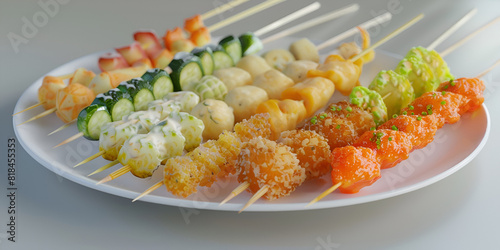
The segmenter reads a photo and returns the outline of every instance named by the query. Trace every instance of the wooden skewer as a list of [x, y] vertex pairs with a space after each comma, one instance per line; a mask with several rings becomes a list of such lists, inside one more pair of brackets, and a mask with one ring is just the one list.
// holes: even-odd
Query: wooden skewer
[[[359, 30], [356, 26], [320, 44], [317, 47], [318, 50], [321, 50], [329, 46], [336, 44], [345, 39], [349, 37], [354, 35], [359, 32]], [[358, 26], [366, 30], [377, 25], [379, 25], [392, 19], [392, 15], [390, 12], [386, 12], [386, 13], [376, 17], [363, 23], [359, 25]]]
[[250, 0], [234, 0], [232, 1], [227, 3], [209, 11], [203, 14], [201, 14], [201, 18], [205, 20], [209, 18], [219, 14], [248, 1]]
[[424, 14], [421, 14], [414, 18], [404, 25], [392, 32], [388, 35], [366, 49], [362, 51], [362, 52], [350, 59], [350, 61], [356, 61], [367, 53], [373, 50], [400, 33], [405, 30], [407, 29], [414, 24], [419, 21], [424, 17]]
[[118, 164], [120, 162], [117, 160], [115, 160], [111, 162], [98, 169], [87, 176], [91, 176], [98, 173], [110, 168]]
[[83, 136], [83, 133], [81, 132], [79, 133], [78, 133], [72, 136], [55, 146], [52, 148], [54, 149], [65, 144], [73, 141]]
[[333, 186], [328, 189], [314, 199], [307, 205], [305, 206], [307, 207], [315, 203], [334, 191], [341, 185], [342, 185], [342, 182], [340, 182]]
[[275, 34], [266, 38], [262, 39], [262, 43], [265, 44], [301, 31], [320, 24], [351, 13], [355, 12], [360, 9], [358, 4], [353, 4], [343, 8], [326, 14], [316, 18], [310, 20], [298, 25]]
[[161, 187], [162, 185], [163, 187], [163, 181], [164, 180], [160, 181], [152, 186], [142, 193], [131, 202], [134, 202], [147, 195], [153, 191]]
[[474, 8], [463, 17], [451, 27], [440, 36], [432, 43], [427, 47], [427, 50], [433, 50], [453, 33], [457, 30], [473, 17], [477, 12], [477, 8]]
[[64, 129], [69, 127], [74, 123], [75, 123], [77, 119], [75, 119], [70, 122], [65, 124], [53, 131], [48, 134], [48, 136], [49, 136], [58, 132]]
[[246, 204], [238, 213], [240, 213], [244, 211], [247, 208], [254, 203], [265, 194], [269, 190], [269, 186], [267, 185], [266, 185], [261, 188], [261, 189], [256, 192]]
[[249, 187], [251, 185], [247, 182], [243, 182], [230, 193], [219, 205], [220, 206], [224, 204], [230, 200], [238, 195]]
[[13, 116], [15, 116], [16, 115], [32, 109], [42, 105], [46, 103], [47, 102], [41, 102], [36, 104], [35, 104], [27, 108], [12, 115]]
[[132, 168], [128, 165], [127, 165], [115, 171], [98, 182], [97, 181], [96, 185], [99, 185], [106, 182], [110, 181], [119, 177], [131, 171]]
[[99, 157], [100, 156], [101, 156], [106, 152], [104, 151], [99, 151], [99, 152], [93, 155], [82, 161], [74, 166], [72, 167], [75, 168], [88, 162]]
[[267, 33], [288, 23], [292, 21], [310, 13], [319, 9], [321, 5], [319, 2], [315, 2], [303, 8], [284, 17], [252, 33], [255, 35], [259, 37]]
[[481, 78], [492, 70], [497, 66], [500, 65], [500, 60], [497, 60], [494, 64], [484, 71], [480, 73], [480, 74], [475, 77], [477, 78]]
[[53, 109], [49, 109], [29, 119], [28, 120], [16, 125], [16, 126], [20, 126], [21, 125], [32, 121], [43, 117], [48, 115], [56, 111], [56, 108], [51, 108]]
[[388, 93], [381, 98], [384, 99], [384, 100], [389, 97], [392, 93], [393, 92], [390, 92]]
[[459, 47], [470, 39], [472, 38], [490, 26], [494, 24], [499, 21], [500, 21], [500, 17], [498, 17], [496, 18], [480, 28], [474, 32], [470, 34], [458, 42], [454, 44], [447, 49], [440, 53], [442, 57], [444, 57]]
[[267, 1], [262, 3], [258, 5], [248, 9], [235, 15], [230, 17], [207, 28], [210, 33], [221, 28], [226, 26], [241, 19], [245, 18], [251, 15], [266, 9], [277, 4], [286, 1], [284, 0], [269, 0]]

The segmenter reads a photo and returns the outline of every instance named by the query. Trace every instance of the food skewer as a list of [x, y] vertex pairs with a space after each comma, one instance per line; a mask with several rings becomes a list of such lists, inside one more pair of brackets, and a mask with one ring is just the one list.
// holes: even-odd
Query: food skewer
[[[320, 195], [310, 202], [307, 206], [309, 206], [315, 203], [334, 191], [343, 184], [340, 182], [338, 183], [337, 183], [333, 186], [325, 191]], [[478, 32], [476, 31], [467, 36], [456, 43], [444, 51], [447, 51], [447, 54], [456, 49], [466, 41], [473, 37], [473, 36], [478, 34]], [[485, 75], [486, 74], [498, 65], [500, 64], [500, 60], [496, 62], [491, 66], [489, 68], [482, 72], [474, 78], [472, 79], [478, 79]], [[438, 91], [441, 90], [447, 91], [448, 87], [447, 82], [443, 82], [441, 86], [445, 86], [437, 89]], [[482, 30], [486, 27], [490, 26], [493, 23], [500, 18], [498, 18], [493, 21], [480, 28], [478, 31]], [[454, 82], [458, 80], [450, 81], [452, 87], [455, 84], [451, 83]], [[437, 46], [437, 44], [433, 43], [434, 46]], [[441, 104], [445, 103], [446, 105], [446, 101], [444, 101]], [[438, 128], [442, 126], [441, 124]], [[413, 107], [412, 105], [409, 106]], [[427, 112], [424, 113], [427, 114]]]
[[[201, 19], [204, 20], [219, 14], [223, 12], [246, 2], [250, 0], [233, 0], [229, 2], [215, 8], [205, 13], [200, 15]], [[33, 105], [29, 107], [14, 114], [12, 115], [14, 116], [16, 115], [32, 109], [45, 104], [45, 102], [40, 102], [38, 103]], [[74, 73], [69, 73], [69, 74], [58, 76], [56, 77], [63, 80], [66, 79], [73, 77]]]
[[[208, 29], [210, 31], [214, 31], [226, 26], [234, 22], [238, 21], [258, 12], [264, 10], [277, 4], [286, 1], [284, 0], [267, 0], [267, 1], [248, 9], [228, 18], [210, 26]], [[46, 111], [22, 123], [17, 125], [18, 126], [37, 119], [41, 118], [59, 110], [57, 106], [56, 107]], [[90, 103], [86, 104], [88, 105], [84, 105], [84, 107], [90, 105]], [[65, 121], [69, 122], [74, 119]], [[65, 99], [67, 98], [63, 98], [63, 100]], [[91, 86], [92, 88], [92, 83]], [[44, 104], [39, 104], [42, 105]]]
[[[122, 174], [125, 172], [121, 170], [123, 169], [120, 169], [114, 172], [109, 176], [105, 178], [105, 180], [99, 182], [99, 183], [103, 183], [103, 182], [111, 180], [119, 176], [119, 175], [115, 173], [118, 173]], [[86, 159], [85, 162], [87, 162]], [[78, 165], [80, 165], [79, 163]], [[124, 166], [123, 168], [125, 168]]]
[[[259, 36], [278, 28], [287, 23], [297, 19], [314, 11], [320, 8], [321, 4], [319, 2], [315, 2], [311, 4], [282, 18], [254, 32], [254, 35]], [[62, 130], [66, 128], [71, 124], [75, 122], [78, 119], [74, 119], [74, 120], [60, 127], [48, 134], [51, 135]], [[352, 12], [353, 11], [344, 12], [340, 12], [326, 14], [330, 18], [335, 18]]]
[[[457, 103], [449, 104], [453, 106], [460, 109], [456, 115], [452, 113], [458, 111], [453, 111], [449, 114], [440, 110], [443, 109], [439, 108], [438, 112], [435, 111], [436, 106], [434, 106], [433, 112], [429, 114], [423, 111], [422, 116], [418, 116], [417, 118], [424, 119], [421, 117], [430, 117], [434, 116], [434, 120], [442, 119], [442, 121], [437, 121], [437, 125], [434, 125], [433, 132], [444, 125], [444, 123], [453, 123], [457, 122], [461, 114], [468, 112], [472, 112], [479, 108], [483, 102], [482, 93], [484, 89], [484, 85], [481, 80], [474, 82], [480, 84], [482, 89], [479, 93], [474, 92], [473, 95], [477, 95], [472, 98], [469, 102], [475, 102], [473, 107], [463, 104], [464, 100], [469, 100], [465, 98], [463, 94], [467, 94], [467, 98], [471, 95], [467, 89], [465, 93], [464, 91], [459, 89], [467, 88], [467, 87], [456, 85], [457, 84], [467, 84], [469, 80], [475, 81], [479, 77], [487, 73], [500, 63], [500, 59], [492, 66], [474, 78], [469, 79], [465, 78], [461, 78], [453, 81], [442, 83], [440, 88], [437, 89], [436, 96], [453, 95], [452, 97]], [[397, 159], [386, 159], [382, 165], [380, 161], [372, 166], [377, 169], [375, 170], [379, 172], [381, 168], [386, 168], [393, 167], [394, 165], [407, 158], [409, 153], [412, 149], [421, 148], [411, 142], [407, 147], [410, 147], [402, 153], [403, 155], [396, 154]], [[432, 100], [434, 93], [429, 93], [432, 95], [424, 95], [416, 99], [405, 111], [414, 110], [418, 114], [420, 114], [418, 110], [411, 107], [422, 106], [430, 106], [426, 104]], [[358, 147], [366, 151], [373, 150], [377, 156], [377, 160], [379, 158], [378, 154], [384, 154], [387, 150], [391, 150], [389, 146], [381, 152], [378, 152], [370, 147], [364, 149], [365, 142], [360, 138], [354, 145], [343, 148], [339, 148], [339, 152], [343, 149], [349, 155], [348, 150], [352, 150]], [[311, 201], [306, 207], [312, 205], [337, 189], [344, 184], [340, 181]], [[380, 177], [380, 173], [379, 173], [368, 183], [364, 184], [351, 191], [355, 193], [364, 186], [370, 185]], [[449, 86], [458, 86], [457, 90], [448, 92]], [[413, 137], [423, 136], [417, 132], [416, 134], [411, 133]], [[448, 105], [447, 101], [441, 101], [441, 106]], [[393, 125], [396, 129], [392, 128], [394, 132], [399, 132], [398, 129]], [[333, 162], [334, 156], [332, 156], [332, 167], [334, 163]], [[399, 133], [407, 134], [403, 130]], [[375, 129], [374, 134], [379, 133]], [[433, 140], [431, 136], [431, 140], [426, 142], [427, 143]], [[394, 142], [397, 143], [406, 143], [404, 142]], [[378, 139], [382, 138], [377, 135]], [[442, 94], [438, 92], [442, 90]], [[374, 158], [374, 154], [370, 157]], [[358, 156], [354, 156], [356, 160]], [[352, 192], [348, 190], [344, 192]], [[332, 174], [332, 181], [333, 179], [333, 172]], [[445, 109], [448, 107], [442, 107]], [[398, 140], [393, 138], [392, 140]], [[376, 149], [379, 149], [378, 145]]]
[[[366, 54], [394, 37], [410, 27], [417, 22], [422, 19], [424, 15], [422, 14], [421, 14], [411, 20], [385, 37], [380, 40], [352, 58], [349, 60], [354, 61], [355, 61], [359, 59]], [[256, 201], [261, 197], [266, 194], [267, 190], [270, 187], [264, 186], [252, 196], [252, 197], [244, 206], [239, 212], [240, 213], [243, 211]]]
[[[229, 200], [236, 196], [239, 192], [240, 193], [248, 187], [248, 183], [242, 183], [233, 191], [231, 193], [227, 198], [222, 201], [220, 205], [224, 204], [225, 203]], [[321, 195], [319, 199], [323, 197], [329, 192], [331, 192], [340, 186], [342, 184], [337, 184], [332, 187], [323, 194]], [[445, 32], [448, 34], [445, 36], [440, 36], [437, 41], [438, 42], [433, 43], [436, 47], [441, 41], [445, 40], [442, 38], [445, 37], [449, 36], [450, 32]], [[250, 204], [256, 200], [255, 194], [254, 196], [247, 204], [242, 210], [244, 210]], [[457, 25], [458, 26], [463, 24], [463, 21], [461, 24], [452, 26], [451, 30], [452, 29], [457, 29]], [[474, 12], [475, 11], [471, 11], [466, 17], [471, 15], [469, 14]], [[263, 193], [258, 193], [261, 194]]]
[[[336, 18], [351, 12], [339, 11], [334, 11], [325, 15], [329, 17], [329, 19], [324, 18], [323, 21], [325, 21], [329, 20], [334, 17]], [[56, 147], [58, 147], [62, 145], [72, 141], [84, 135], [81, 133], [79, 133], [78, 136], [72, 136], [70, 141], [69, 139], [68, 139], [57, 145]], [[270, 25], [268, 25], [262, 29], [265, 29], [267, 32], [271, 30], [270, 29], [266, 27], [274, 26], [272, 27], [277, 27], [274, 23]], [[287, 19], [290, 20], [287, 15], [287, 17], [281, 19], [275, 22], [276, 23], [284, 24], [283, 19]], [[298, 11], [294, 13], [302, 12], [301, 11], [301, 10]], [[376, 24], [374, 23], [370, 24], [372, 25]], [[292, 14], [292, 15], [297, 16], [297, 15]], [[297, 32], [297, 31], [298, 30], [294, 31]], [[388, 19], [383, 19], [386, 20]]]
[[[151, 192], [156, 188], [162, 185], [158, 184], [155, 184], [152, 188], [150, 188], [143, 193], [138, 197], [134, 200], [136, 200]], [[260, 192], [256, 192], [258, 195], [254, 196], [255, 197], [251, 200], [255, 200], [259, 198], [259, 195], [264, 194], [267, 192], [262, 191]], [[420, 16], [418, 16], [418, 17], [411, 21], [409, 22], [414, 24], [415, 20], [418, 20], [422, 17]], [[239, 188], [239, 190], [240, 190], [248, 184], [241, 184]], [[398, 29], [397, 32], [401, 32], [402, 30], [403, 29]], [[404, 27], [408, 27], [408, 25], [404, 25]], [[235, 131], [237, 131], [237, 129], [235, 126]], [[263, 188], [266, 189], [266, 187]], [[269, 188], [268, 186], [267, 188]], [[250, 205], [249, 203], [248, 205]], [[255, 135], [254, 136], [255, 138]], [[167, 163], [168, 165], [168, 162]]]

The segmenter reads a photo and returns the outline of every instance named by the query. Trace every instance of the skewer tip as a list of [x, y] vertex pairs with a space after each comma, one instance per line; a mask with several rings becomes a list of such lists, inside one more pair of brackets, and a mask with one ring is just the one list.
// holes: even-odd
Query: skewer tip
[[264, 195], [269, 190], [269, 186], [267, 185], [266, 185], [261, 188], [261, 189], [256, 192], [246, 204], [238, 213], [240, 213], [242, 212]]
[[339, 182], [322, 193], [305, 206], [306, 207], [308, 207], [322, 199], [326, 196], [334, 191], [341, 185], [342, 185], [342, 182]]
[[155, 184], [142, 193], [137, 197], [133, 200], [131, 201], [134, 202], [147, 195], [153, 191], [159, 188], [163, 185], [163, 181], [159, 181], [159, 182]]

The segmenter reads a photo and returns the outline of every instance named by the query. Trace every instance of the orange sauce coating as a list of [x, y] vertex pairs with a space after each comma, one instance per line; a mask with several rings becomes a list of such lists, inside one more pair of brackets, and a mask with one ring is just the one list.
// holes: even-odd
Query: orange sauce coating
[[461, 114], [471, 111], [471, 112], [477, 110], [481, 105], [484, 101], [483, 93], [485, 89], [484, 83], [481, 79], [477, 78], [459, 78], [449, 82], [444, 82], [439, 86], [437, 91], [445, 91], [457, 94], [463, 95], [469, 99], [468, 103], [461, 108], [460, 113]]
[[372, 184], [381, 177], [380, 169], [380, 165], [377, 159], [376, 154], [372, 149], [361, 147], [346, 146], [346, 147], [337, 148], [332, 151], [331, 158], [332, 171], [331, 175], [333, 184], [342, 183], [339, 187], [340, 192], [349, 194], [356, 193], [362, 188]]
[[411, 140], [410, 141], [411, 136], [404, 132], [387, 129], [378, 129], [376, 130], [366, 132], [352, 145], [356, 147], [365, 147], [374, 150], [376, 153], [382, 169], [390, 168], [396, 165], [400, 162], [408, 158], [409, 154], [413, 147]]
[[335, 104], [331, 104], [325, 111], [314, 117], [303, 126], [304, 129], [314, 131], [326, 138], [331, 149], [350, 145], [362, 134], [371, 128], [376, 126], [371, 114], [357, 106], [344, 101], [342, 101]]
[[436, 115], [419, 116], [415, 115], [402, 115], [391, 119], [386, 122], [378, 127], [378, 129], [389, 129], [396, 130], [407, 133], [410, 137], [414, 149], [419, 149], [424, 147], [428, 144], [433, 141], [435, 134], [437, 130], [437, 120]]
[[406, 110], [407, 115], [420, 115], [424, 116], [428, 114], [435, 114], [438, 119], [438, 129], [442, 127], [446, 122], [451, 124], [456, 122], [460, 119], [461, 109], [468, 103], [469, 99], [459, 94], [452, 93], [448, 92], [427, 92], [422, 95], [414, 100], [409, 106], [402, 109], [403, 114]]

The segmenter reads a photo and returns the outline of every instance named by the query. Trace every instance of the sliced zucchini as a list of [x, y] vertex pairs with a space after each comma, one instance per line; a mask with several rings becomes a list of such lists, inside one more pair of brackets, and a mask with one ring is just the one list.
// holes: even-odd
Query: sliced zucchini
[[231, 57], [233, 59], [233, 63], [235, 64], [241, 59], [242, 55], [242, 47], [239, 39], [234, 37], [235, 36], [230, 35], [222, 39], [219, 43], [223, 48]]
[[172, 71], [171, 75], [172, 81], [174, 85], [174, 91], [180, 91], [185, 89], [191, 84], [199, 81], [203, 77], [204, 73], [200, 58], [196, 56], [189, 53], [177, 53], [173, 60], [169, 65]]
[[113, 121], [117, 121], [121, 120], [123, 116], [129, 115], [131, 113], [135, 111], [135, 109], [132, 98], [128, 92], [115, 88], [103, 94], [100, 94], [97, 96], [92, 104], [98, 104], [102, 106], [106, 106], [110, 114]]
[[231, 56], [220, 46], [212, 46], [211, 48], [213, 52], [214, 64], [214, 71], [219, 69], [233, 67], [235, 64]]
[[77, 126], [79, 130], [83, 135], [86, 138], [90, 140], [98, 140], [100, 135], [102, 125], [112, 122], [111, 116], [106, 106], [101, 105], [97, 104], [91, 104], [91, 105], [82, 110], [79, 114], [77, 121]]
[[127, 92], [130, 94], [135, 110], [136, 111], [147, 110], [148, 106], [148, 103], [155, 100], [152, 86], [141, 78], [135, 78], [126, 82], [126, 84], [120, 84], [119, 88], [125, 87]]
[[263, 45], [260, 39], [252, 33], [248, 32], [243, 34], [238, 38], [241, 44], [242, 53], [242, 57], [250, 54], [254, 54], [258, 52], [263, 49]]
[[156, 69], [151, 69], [147, 71], [141, 77], [144, 81], [149, 82], [149, 83], [152, 87], [153, 94], [156, 101], [157, 100], [162, 99], [165, 95], [171, 92], [173, 92], [174, 87], [171, 79], [167, 72], [163, 69], [155, 68]]
[[213, 73], [214, 69], [214, 60], [212, 50], [210, 47], [206, 46], [207, 47], [199, 48], [195, 48], [191, 53], [199, 57], [200, 58], [203, 69], [205, 75], [210, 75]]

